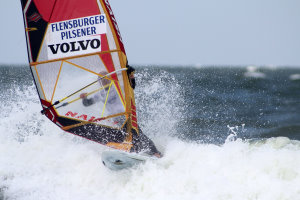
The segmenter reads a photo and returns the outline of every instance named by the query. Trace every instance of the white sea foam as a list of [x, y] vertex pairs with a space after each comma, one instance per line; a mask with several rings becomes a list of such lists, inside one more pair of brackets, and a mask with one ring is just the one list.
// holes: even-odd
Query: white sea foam
[[245, 72], [244, 75], [245, 77], [258, 78], [262, 78], [262, 79], [266, 77], [266, 75], [264, 73], [260, 72]]
[[[246, 199], [251, 200], [281, 200], [300, 199], [300, 142], [290, 140], [286, 138], [272, 138], [264, 141], [254, 142], [248, 142], [240, 140], [230, 141], [221, 146], [210, 144], [201, 144], [184, 142], [167, 134], [168, 130], [164, 129], [161, 135], [157, 134], [151, 135], [163, 139], [164, 157], [157, 161], [150, 161], [134, 169], [117, 172], [110, 171], [102, 165], [100, 155], [104, 148], [100, 145], [63, 132], [43, 116], [39, 114], [41, 108], [32, 86], [28, 91], [16, 93], [17, 99], [0, 119], [0, 185], [1, 191], [0, 198], [30, 200], [56, 199], [65, 200], [128, 199], [163, 199], [178, 200], [187, 199], [236, 200]], [[165, 124], [172, 133], [176, 119], [172, 122], [170, 111], [174, 101], [168, 99], [168, 103], [159, 108], [166, 110], [166, 116], [158, 116], [161, 124]], [[154, 85], [146, 92], [153, 94], [160, 89]], [[144, 129], [149, 129], [147, 122], [142, 121]], [[154, 118], [149, 110], [148, 120]], [[169, 91], [176, 91], [176, 88], [168, 87]], [[144, 99], [139, 99], [140, 103], [143, 104]]]
[[300, 80], [300, 74], [293, 74], [289, 76], [289, 79], [294, 81], [299, 80]]
[[244, 76], [247, 77], [259, 79], [262, 79], [266, 77], [265, 73], [264, 73], [257, 71], [258, 69], [258, 67], [254, 66], [248, 66], [247, 68], [247, 72], [244, 73]]

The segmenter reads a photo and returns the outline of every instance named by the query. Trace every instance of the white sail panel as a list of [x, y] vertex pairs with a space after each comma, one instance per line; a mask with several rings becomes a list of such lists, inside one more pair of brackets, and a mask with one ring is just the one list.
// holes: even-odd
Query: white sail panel
[[79, 58], [69, 59], [68, 61], [78, 66], [79, 67], [85, 68], [87, 70], [91, 71], [95, 73], [99, 73], [101, 71], [106, 70], [105, 66], [100, 57], [98, 56], [100, 55], [91, 55], [93, 56], [77, 57]]
[[43, 91], [41, 87], [40, 81], [37, 73], [36, 66], [31, 66], [30, 68], [32, 72], [36, 87], [37, 88], [40, 99], [45, 100], [46, 100], [46, 98]]
[[42, 90], [45, 95], [47, 101], [52, 101], [53, 92], [55, 88], [56, 81], [57, 81], [61, 65], [62, 65], [60, 61], [49, 63], [37, 65], [36, 67], [38, 75], [39, 83]]

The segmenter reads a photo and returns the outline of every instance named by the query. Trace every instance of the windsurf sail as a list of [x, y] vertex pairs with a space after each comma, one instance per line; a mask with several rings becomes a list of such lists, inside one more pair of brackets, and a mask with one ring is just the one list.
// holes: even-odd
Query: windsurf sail
[[126, 69], [127, 57], [117, 23], [108, 0], [21, 0], [27, 44], [29, 64], [42, 106], [42, 113], [63, 130], [68, 132], [102, 144], [111, 147], [125, 151], [139, 151], [134, 142], [139, 136], [139, 132], [136, 115], [136, 109], [133, 89], [130, 86]]

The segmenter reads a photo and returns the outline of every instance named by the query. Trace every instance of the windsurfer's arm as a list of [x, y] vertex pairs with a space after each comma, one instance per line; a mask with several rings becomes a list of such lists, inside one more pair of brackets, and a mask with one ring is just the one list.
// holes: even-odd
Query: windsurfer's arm
[[127, 66], [127, 73], [131, 87], [134, 89], [135, 89], [136, 84], [134, 75], [135, 71], [135, 69], [129, 65], [127, 64], [126, 68]]

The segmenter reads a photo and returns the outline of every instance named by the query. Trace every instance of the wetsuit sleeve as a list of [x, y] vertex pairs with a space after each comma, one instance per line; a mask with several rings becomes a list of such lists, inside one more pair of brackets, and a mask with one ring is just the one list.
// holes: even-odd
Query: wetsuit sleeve
[[133, 67], [129, 65], [125, 66], [129, 69], [127, 70], [128, 74], [132, 73], [130, 72], [135, 72], [135, 68], [133, 68]]
[[134, 89], [135, 89], [136, 83], [134, 75], [135, 71], [135, 69], [129, 65], [127, 64], [126, 68], [127, 66], [127, 73], [131, 87]]

